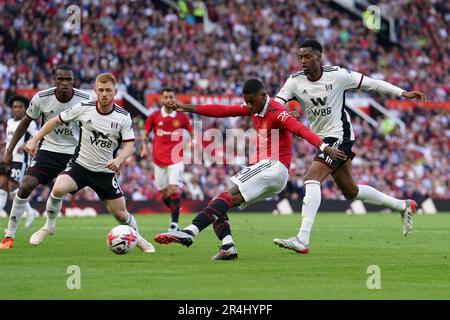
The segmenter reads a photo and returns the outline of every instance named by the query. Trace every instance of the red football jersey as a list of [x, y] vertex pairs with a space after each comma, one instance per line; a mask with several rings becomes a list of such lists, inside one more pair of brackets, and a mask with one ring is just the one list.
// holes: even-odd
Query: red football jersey
[[[279, 103], [270, 98], [267, 102], [263, 110], [260, 114], [251, 114], [247, 106], [206, 105], [198, 105], [195, 113], [207, 116], [216, 117], [241, 116], [251, 116], [256, 130], [258, 134], [257, 147], [257, 157], [256, 161], [251, 161], [251, 163], [266, 159], [271, 159], [278, 160], [282, 163], [289, 169], [292, 158], [292, 133], [303, 138], [313, 145], [319, 147], [321, 143], [321, 139], [297, 120], [289, 115], [288, 111]], [[276, 128], [276, 132], [271, 130]]]
[[147, 133], [151, 132], [153, 130], [154, 134], [153, 143], [153, 160], [158, 166], [163, 167], [178, 163], [183, 156], [183, 151], [181, 147], [180, 150], [174, 157], [172, 154], [175, 146], [179, 145], [183, 139], [183, 130], [178, 129], [187, 129], [192, 135], [192, 126], [189, 118], [185, 114], [178, 112], [172, 112], [169, 116], [162, 110], [154, 112], [148, 116], [144, 127]]

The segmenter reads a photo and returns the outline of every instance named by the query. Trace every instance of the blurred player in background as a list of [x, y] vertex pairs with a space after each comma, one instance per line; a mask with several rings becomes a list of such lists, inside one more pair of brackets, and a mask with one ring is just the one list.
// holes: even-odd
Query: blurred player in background
[[217, 236], [222, 242], [219, 252], [211, 259], [216, 260], [231, 260], [237, 258], [237, 250], [233, 240], [227, 212], [230, 208], [238, 206], [243, 208], [267, 198], [275, 196], [285, 188], [289, 177], [289, 170], [292, 158], [292, 133], [303, 138], [333, 159], [342, 160], [346, 159], [344, 152], [328, 146], [316, 135], [290, 115], [286, 109], [267, 95], [262, 83], [256, 79], [249, 79], [244, 83], [243, 92], [246, 105], [229, 106], [221, 105], [184, 105], [177, 102], [172, 102], [178, 111], [194, 112], [201, 115], [213, 117], [250, 116], [258, 133], [256, 164], [246, 168], [231, 178], [233, 185], [229, 190], [218, 195], [209, 202], [206, 208], [197, 215], [189, 226], [181, 231], [173, 231], [155, 236], [155, 241], [162, 244], [179, 243], [190, 247], [195, 236], [212, 223]]
[[[70, 124], [63, 124], [57, 127], [40, 142], [39, 149], [26, 172], [23, 180], [20, 184], [19, 189], [14, 198], [4, 240], [0, 244], [0, 249], [9, 249], [13, 247], [15, 234], [21, 218], [28, 202], [28, 198], [35, 189], [41, 184], [50, 184], [57, 175], [66, 168], [67, 164], [73, 155], [79, 139], [79, 124], [74, 122]], [[9, 144], [2, 161], [5, 166], [9, 167], [13, 160], [13, 151], [27, 130], [33, 120], [40, 118], [42, 126], [63, 111], [80, 102], [89, 100], [89, 94], [74, 88], [74, 73], [69, 65], [59, 65], [55, 67], [54, 76], [55, 87], [37, 92], [32, 99], [25, 115], [20, 122]]]
[[412, 228], [412, 216], [416, 210], [417, 204], [412, 200], [399, 200], [383, 193], [370, 186], [356, 184], [352, 175], [352, 160], [355, 154], [351, 151], [355, 138], [349, 115], [345, 110], [345, 94], [347, 90], [356, 89], [370, 90], [399, 97], [427, 99], [423, 93], [415, 91], [408, 92], [385, 81], [372, 79], [362, 74], [335, 66], [331, 67], [321, 66], [322, 45], [316, 40], [306, 40], [301, 45], [299, 55], [302, 71], [292, 74], [276, 96], [275, 100], [284, 105], [291, 100], [296, 100], [300, 102], [307, 115], [312, 130], [329, 145], [344, 151], [348, 158], [344, 161], [334, 160], [320, 152], [315, 157], [312, 165], [305, 176], [305, 193], [302, 209], [302, 223], [298, 235], [287, 239], [274, 239], [275, 244], [302, 253], [307, 253], [313, 223], [321, 202], [321, 182], [330, 174], [344, 195], [346, 199], [357, 199], [372, 204], [383, 206], [400, 212], [403, 228], [403, 235], [408, 235]]
[[174, 89], [170, 88], [164, 88], [161, 92], [161, 109], [149, 115], [145, 123], [145, 133], [143, 139], [143, 144], [141, 153], [141, 157], [146, 157], [149, 153], [148, 144], [150, 133], [154, 132], [152, 151], [152, 155], [156, 185], [161, 194], [162, 199], [164, 203], [171, 211], [171, 219], [169, 223], [169, 231], [178, 230], [178, 226], [180, 210], [180, 191], [179, 189], [182, 185], [182, 177], [184, 169], [183, 154], [182, 148], [179, 154], [174, 154], [174, 149], [183, 138], [183, 133], [181, 129], [185, 129], [190, 133], [192, 142], [192, 127], [189, 119], [185, 114], [174, 111], [168, 107], [168, 103], [176, 98]]
[[[10, 197], [14, 198], [17, 193], [20, 181], [21, 181], [25, 170], [29, 164], [29, 159], [28, 154], [24, 152], [25, 143], [33, 136], [36, 134], [37, 130], [36, 122], [32, 121], [27, 129], [26, 133], [22, 137], [13, 150], [12, 157], [12, 162], [9, 168], [4, 162], [0, 162], [0, 211], [3, 210], [6, 204], [8, 196], [8, 191]], [[8, 120], [6, 128], [7, 133], [6, 140], [6, 148], [8, 148], [10, 143], [17, 128], [20, 123], [21, 119], [25, 117], [25, 112], [29, 105], [29, 101], [25, 96], [15, 95], [9, 99], [9, 105], [12, 110], [12, 118]], [[34, 220], [34, 217], [38, 214], [36, 210], [32, 209], [28, 201], [25, 208], [26, 216], [25, 228], [30, 227]]]
[[[137, 245], [142, 251], [151, 253], [155, 252], [154, 247], [139, 234], [137, 224], [133, 216], [127, 211], [125, 200], [116, 177], [120, 170], [121, 164], [134, 152], [134, 142], [135, 138], [130, 113], [114, 103], [114, 97], [117, 93], [117, 81], [111, 73], [104, 73], [97, 76], [95, 83], [95, 90], [97, 97], [97, 101], [80, 102], [69, 109], [62, 112], [44, 125], [38, 133], [26, 144], [26, 151], [33, 154], [39, 141], [51, 133], [54, 129], [62, 124], [69, 124], [75, 122], [80, 122], [81, 132], [79, 144], [73, 159], [64, 171], [58, 175], [46, 204], [47, 216], [46, 224], [31, 236], [30, 241], [31, 245], [39, 245], [48, 237], [55, 233], [57, 215], [61, 209], [64, 196], [69, 193], [74, 194], [87, 186], [91, 187], [104, 203], [106, 207], [120, 223], [128, 225], [134, 229], [138, 235]], [[123, 145], [121, 152], [117, 154], [121, 145]]]

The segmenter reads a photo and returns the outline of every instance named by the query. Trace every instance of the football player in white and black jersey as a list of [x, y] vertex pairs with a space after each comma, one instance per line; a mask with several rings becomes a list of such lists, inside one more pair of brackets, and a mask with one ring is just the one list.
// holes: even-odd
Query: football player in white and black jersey
[[355, 139], [349, 116], [345, 109], [345, 94], [347, 90], [358, 89], [369, 90], [409, 99], [419, 98], [425, 100], [426, 98], [423, 93], [415, 91], [408, 92], [385, 81], [372, 79], [360, 73], [335, 66], [331, 67], [321, 66], [322, 45], [316, 40], [306, 40], [301, 44], [299, 55], [302, 70], [290, 76], [276, 96], [277, 101], [284, 104], [291, 100], [296, 100], [301, 103], [310, 123], [311, 130], [323, 139], [325, 143], [342, 150], [347, 154], [347, 161], [334, 161], [321, 152], [318, 153], [305, 177], [305, 193], [302, 209], [302, 224], [298, 235], [287, 239], [274, 239], [275, 243], [283, 247], [300, 252], [299, 248], [308, 247], [312, 225], [321, 201], [320, 183], [330, 174], [347, 199], [358, 199], [368, 203], [384, 206], [400, 212], [403, 224], [403, 233], [406, 237], [412, 228], [412, 215], [416, 210], [417, 204], [412, 200], [400, 200], [389, 196], [367, 185], [356, 185], [351, 172], [352, 161], [354, 154], [351, 149]]
[[[33, 136], [36, 134], [37, 130], [36, 122], [32, 121], [25, 134], [20, 140], [13, 151], [12, 163], [8, 168], [4, 163], [0, 163], [0, 210], [3, 210], [6, 204], [8, 197], [8, 192], [10, 197], [14, 197], [18, 190], [19, 184], [23, 176], [25, 170], [29, 163], [28, 158], [28, 154], [24, 152], [25, 143]], [[25, 112], [29, 105], [29, 101], [25, 96], [15, 95], [9, 99], [8, 105], [12, 108], [12, 118], [8, 120], [6, 130], [6, 147], [7, 149], [17, 128], [21, 120], [25, 116]], [[25, 225], [26, 228], [30, 227], [34, 220], [36, 212], [28, 202], [25, 209], [27, 219]]]
[[[58, 174], [65, 169], [67, 164], [73, 155], [79, 139], [79, 125], [75, 123], [63, 124], [55, 128], [40, 142], [39, 150], [29, 166], [14, 198], [4, 239], [0, 244], [0, 249], [9, 249], [13, 247], [14, 239], [18, 225], [28, 202], [28, 198], [38, 185], [51, 183]], [[10, 167], [13, 159], [13, 151], [33, 120], [40, 118], [42, 125], [54, 118], [61, 112], [82, 101], [89, 101], [89, 94], [74, 88], [74, 76], [71, 67], [67, 65], [60, 65], [55, 68], [54, 79], [55, 87], [37, 92], [32, 99], [24, 117], [20, 121], [2, 160], [6, 167]]]
[[[121, 224], [126, 224], [137, 231], [137, 246], [144, 252], [155, 252], [154, 247], [139, 234], [137, 224], [133, 216], [127, 211], [125, 200], [116, 177], [119, 172], [121, 164], [133, 153], [135, 137], [131, 118], [129, 113], [114, 103], [114, 97], [117, 93], [116, 80], [112, 74], [104, 73], [97, 76], [95, 83], [95, 90], [97, 97], [97, 101], [82, 102], [62, 112], [44, 125], [38, 133], [27, 143], [25, 150], [33, 154], [39, 141], [49, 135], [55, 128], [64, 124], [69, 125], [74, 122], [79, 122], [81, 130], [78, 146], [73, 159], [67, 168], [58, 176], [52, 189], [46, 205], [47, 217], [46, 224], [31, 236], [30, 241], [31, 245], [39, 245], [49, 236], [54, 234], [56, 225], [56, 218], [61, 209], [64, 196], [69, 193], [73, 194], [87, 186], [91, 187], [103, 202], [107, 208]], [[117, 153], [121, 145], [123, 145], [121, 152]]]

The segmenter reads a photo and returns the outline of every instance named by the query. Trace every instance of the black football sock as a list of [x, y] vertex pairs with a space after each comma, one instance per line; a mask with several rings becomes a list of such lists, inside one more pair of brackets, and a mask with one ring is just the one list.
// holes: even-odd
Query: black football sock
[[170, 199], [171, 201], [170, 197], [164, 197], [163, 195], [162, 200], [166, 206], [170, 209], [171, 209], [170, 204]]
[[169, 200], [170, 200], [169, 204], [171, 211], [171, 221], [177, 223], [178, 223], [180, 211], [180, 197], [178, 193], [176, 193], [171, 195]]
[[[232, 204], [231, 200], [231, 196], [226, 192], [224, 192], [209, 202], [206, 208], [197, 215], [194, 219], [192, 223], [201, 231], [211, 224], [217, 220], [220, 224], [227, 219], [228, 221], [227, 212], [230, 208]], [[229, 225], [227, 222], [228, 227], [229, 229]]]

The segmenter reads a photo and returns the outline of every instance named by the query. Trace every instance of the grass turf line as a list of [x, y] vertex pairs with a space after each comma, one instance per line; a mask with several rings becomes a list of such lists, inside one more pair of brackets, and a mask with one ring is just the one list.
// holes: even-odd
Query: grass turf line
[[[153, 235], [167, 231], [169, 215], [136, 216], [142, 234], [155, 245], [157, 252], [153, 254], [143, 254], [137, 248], [127, 255], [117, 256], [106, 248], [106, 235], [116, 224], [112, 216], [104, 215], [94, 218], [58, 218], [57, 233], [39, 247], [28, 245], [29, 236], [45, 222], [40, 217], [30, 230], [19, 229], [14, 248], [8, 251], [0, 250], [0, 299], [228, 299], [450, 299], [450, 244], [448, 237], [449, 213], [430, 216], [419, 215], [415, 217], [413, 234], [407, 237], [402, 237], [402, 227], [397, 214], [372, 214], [361, 216], [320, 213], [316, 219], [311, 239], [310, 254], [302, 255], [277, 247], [271, 242], [274, 237], [286, 238], [297, 233], [300, 220], [299, 215], [287, 216], [275, 216], [268, 214], [230, 214], [231, 225], [239, 256], [237, 261], [210, 261], [220, 244], [210, 227], [199, 235], [189, 249], [178, 244], [164, 245], [154, 244]], [[70, 290], [66, 287], [67, 269], [72, 264], [81, 268], [81, 290]], [[366, 285], [368, 277], [367, 267], [375, 264], [381, 269], [381, 290], [369, 290]], [[186, 226], [192, 220], [193, 215], [181, 215], [180, 226]], [[5, 218], [0, 223], [6, 224]]]

